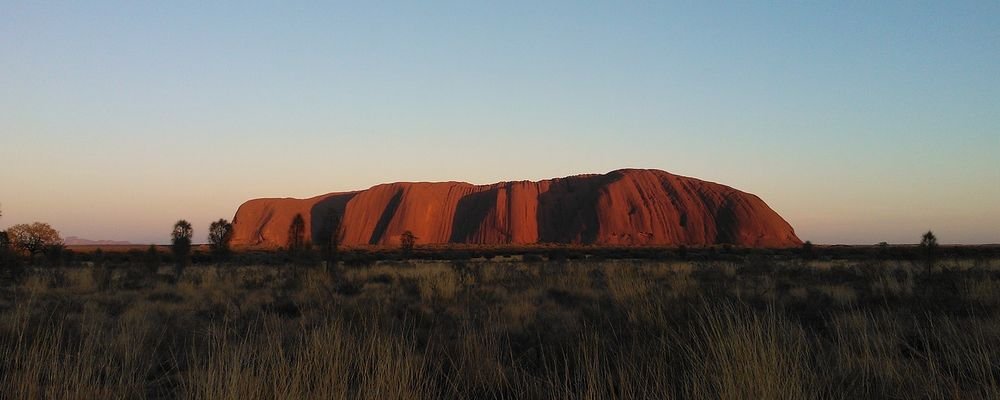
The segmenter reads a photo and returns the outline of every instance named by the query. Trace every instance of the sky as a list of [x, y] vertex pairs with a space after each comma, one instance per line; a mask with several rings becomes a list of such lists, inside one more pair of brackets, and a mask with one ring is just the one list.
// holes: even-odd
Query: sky
[[944, 243], [1000, 243], [1000, 2], [845, 1], [841, 2], [314, 2], [23, 2], [0, 0], [0, 227], [35, 221], [49, 222], [65, 236], [150, 243], [167, 243], [172, 224], [181, 217], [194, 223], [196, 239], [205, 237], [210, 220], [232, 218], [241, 202], [256, 197], [305, 197], [399, 181], [465, 181], [479, 184], [605, 172], [626, 167], [653, 168], [721, 183], [758, 195], [789, 222], [803, 240], [828, 244], [914, 243], [929, 229]]

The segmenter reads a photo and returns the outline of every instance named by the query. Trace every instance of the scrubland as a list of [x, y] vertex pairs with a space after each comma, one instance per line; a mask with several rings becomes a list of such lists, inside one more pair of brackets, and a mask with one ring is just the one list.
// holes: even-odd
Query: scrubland
[[386, 261], [326, 270], [317, 265], [243, 266], [222, 264], [189, 266], [175, 283], [163, 265], [156, 274], [143, 265], [100, 265], [31, 269], [16, 283], [7, 282], [0, 290], [0, 392], [3, 398], [165, 398], [222, 399], [333, 398], [742, 399], [972, 398], [1000, 398], [1000, 259], [939, 260], [929, 273], [921, 261], [883, 260], [814, 260], [749, 256], [737, 261], [633, 260], [522, 260], [511, 256], [488, 260], [448, 261]]

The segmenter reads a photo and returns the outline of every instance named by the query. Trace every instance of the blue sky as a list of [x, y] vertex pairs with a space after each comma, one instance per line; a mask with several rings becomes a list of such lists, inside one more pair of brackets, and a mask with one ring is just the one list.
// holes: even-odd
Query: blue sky
[[506, 2], [318, 3], [242, 2], [207, 4], [203, 2], [0, 2], [0, 181], [1, 227], [36, 220], [47, 221], [67, 235], [146, 242], [165, 242], [172, 223], [181, 217], [192, 221], [200, 238], [211, 219], [231, 218], [241, 201], [256, 197], [304, 197], [333, 191], [363, 189], [382, 182], [459, 180], [480, 183], [605, 172], [624, 167], [656, 168], [718, 182], [759, 195], [791, 223], [802, 238], [818, 243], [914, 242], [929, 228], [945, 243], [999, 243], [1000, 232], [1000, 2], [918, 2], [739, 3], [681, 2]]

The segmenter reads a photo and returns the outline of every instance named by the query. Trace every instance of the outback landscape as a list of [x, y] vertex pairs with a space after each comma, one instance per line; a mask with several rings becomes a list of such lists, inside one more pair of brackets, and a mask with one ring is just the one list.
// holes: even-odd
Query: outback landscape
[[530, 1], [476, 2], [147, 2], [101, 0], [81, 2], [0, 2], [0, 400], [183, 399], [410, 399], [709, 400], [1000, 399], [1000, 2], [976, 0], [937, 2], [614, 2]]
[[[233, 398], [528, 398], [603, 399], [692, 398], [717, 399], [996, 398], [1000, 390], [1000, 246], [941, 246], [931, 231], [916, 246], [817, 246], [799, 241], [790, 226], [754, 196], [708, 183], [665, 201], [656, 195], [632, 197], [604, 186], [571, 188], [581, 177], [548, 182], [562, 200], [555, 222], [529, 221], [538, 236], [566, 239], [530, 244], [499, 240], [524, 235], [487, 236], [511, 216], [496, 211], [497, 204], [523, 205], [492, 198], [504, 185], [482, 187], [488, 203], [441, 218], [448, 202], [407, 195], [418, 190], [407, 186], [381, 194], [392, 203], [373, 212], [364, 207], [365, 191], [336, 202], [337, 194], [305, 200], [253, 200], [240, 207], [233, 225], [224, 219], [211, 223], [208, 245], [193, 246], [191, 224], [183, 220], [174, 225], [171, 246], [83, 245], [66, 247], [47, 224], [11, 227], [3, 236], [3, 284], [0, 289], [0, 391], [16, 398]], [[655, 244], [611, 244], [644, 230]], [[667, 180], [651, 186], [670, 189], [677, 176], [646, 170], [647, 175]], [[424, 245], [407, 226], [433, 239]], [[328, 199], [335, 205], [316, 213], [316, 205]], [[553, 211], [537, 209], [538, 220], [548, 219]], [[754, 209], [739, 205], [747, 197], [759, 205]], [[453, 221], [452, 233], [433, 222]], [[426, 217], [430, 225], [414, 222], [414, 215]]]

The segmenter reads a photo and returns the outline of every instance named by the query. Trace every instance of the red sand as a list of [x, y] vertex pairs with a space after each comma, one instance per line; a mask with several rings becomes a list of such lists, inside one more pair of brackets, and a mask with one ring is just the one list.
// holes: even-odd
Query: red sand
[[234, 218], [233, 247], [275, 248], [287, 245], [289, 225], [296, 214], [301, 213], [306, 222], [307, 241], [318, 228], [319, 221], [331, 208], [343, 216], [343, 245], [397, 245], [403, 231], [412, 231], [420, 244], [460, 243], [493, 245], [508, 244], [561, 243], [609, 245], [706, 245], [727, 243], [747, 247], [788, 247], [802, 244], [790, 225], [756, 196], [722, 185], [654, 170], [617, 170], [604, 175], [585, 175], [534, 182], [523, 181], [481, 185], [453, 182], [429, 183], [396, 183], [379, 185], [363, 191], [322, 195], [308, 199], [253, 199], [241, 205]]

